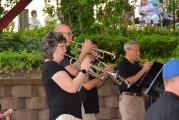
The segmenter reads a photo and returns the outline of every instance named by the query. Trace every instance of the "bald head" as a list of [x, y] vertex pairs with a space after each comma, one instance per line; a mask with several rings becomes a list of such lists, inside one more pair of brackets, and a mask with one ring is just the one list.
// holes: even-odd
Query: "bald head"
[[61, 32], [66, 39], [67, 41], [67, 46], [69, 46], [71, 44], [72, 40], [72, 33], [71, 29], [68, 25], [62, 24], [57, 24], [54, 30], [54, 31], [58, 33], [59, 32]]
[[69, 30], [71, 31], [71, 29], [68, 25], [62, 24], [57, 24], [54, 30], [56, 32], [61, 32]]

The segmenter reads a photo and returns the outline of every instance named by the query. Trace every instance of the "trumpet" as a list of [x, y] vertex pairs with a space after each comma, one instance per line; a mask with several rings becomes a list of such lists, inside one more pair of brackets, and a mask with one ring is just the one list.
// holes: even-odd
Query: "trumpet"
[[124, 87], [124, 85], [127, 89], [128, 88], [132, 85], [128, 80], [124, 79], [121, 75], [117, 74], [117, 79], [116, 77], [115, 81], [119, 86], [120, 87]]
[[[100, 78], [102, 80], [106, 77], [100, 77], [102, 76], [98, 73], [102, 73], [110, 77], [114, 83], [115, 83], [120, 86], [124, 86], [123, 85], [127, 87], [128, 89], [131, 85], [131, 83], [118, 74], [116, 73], [118, 72], [110, 72], [106, 70], [102, 70], [102, 68], [94, 65], [92, 65], [91, 68], [95, 69], [96, 73], [92, 71], [88, 71], [86, 72], [94, 77]], [[82, 61], [69, 55], [65, 54], [65, 56], [70, 58], [70, 64], [75, 67], [75, 68], [80, 69], [80, 65], [78, 65], [72, 64], [72, 61], [75, 60], [81, 63]]]
[[138, 56], [136, 57], [143, 63], [147, 62], [147, 61], [143, 59]]
[[[138, 56], [137, 57], [143, 64], [147, 62], [146, 60], [141, 58]], [[149, 62], [149, 65], [152, 66], [153, 64], [153, 62]]]
[[[89, 74], [93, 76], [94, 77], [95, 77], [99, 78], [103, 80], [104, 78], [103, 79], [99, 73], [105, 73], [103, 74], [108, 75], [114, 78], [116, 78], [116, 73], [113, 73], [106, 70], [102, 70], [102, 68], [94, 65], [93, 65], [90, 67], [96, 71], [97, 72], [90, 71], [90, 70], [86, 72]], [[75, 67], [75, 68], [80, 70], [80, 65], [82, 63], [82, 61], [69, 55], [65, 54], [65, 56], [70, 58], [70, 64]], [[72, 61], [75, 60], [79, 62], [80, 63], [79, 65], [72, 64]]]
[[[105, 54], [110, 55], [112, 58], [113, 61], [116, 57], [117, 56], [113, 53], [103, 50], [95, 48], [93, 50], [98, 52], [99, 55], [96, 57], [103, 59], [104, 59]], [[81, 47], [83, 44], [82, 43], [78, 43], [78, 42], [73, 41], [71, 42], [75, 44], [75, 49], [78, 49], [76, 50], [81, 51]]]

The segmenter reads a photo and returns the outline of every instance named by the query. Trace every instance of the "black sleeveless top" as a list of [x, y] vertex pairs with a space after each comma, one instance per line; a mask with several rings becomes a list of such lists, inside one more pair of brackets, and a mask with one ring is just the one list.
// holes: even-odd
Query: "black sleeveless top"
[[[99, 111], [99, 105], [98, 94], [97, 87], [92, 88], [94, 89], [88, 90], [86, 90], [83, 86], [80, 92], [81, 94], [81, 95], [84, 108], [86, 114], [87, 113], [98, 113]], [[91, 74], [89, 80], [91, 80], [95, 78], [96, 77], [92, 77]]]
[[81, 101], [80, 94], [78, 93], [69, 93], [65, 91], [52, 80], [51, 77], [57, 72], [61, 71], [65, 71], [72, 77], [62, 66], [57, 63], [53, 61], [48, 61], [43, 64], [42, 78], [44, 83], [46, 95], [47, 95], [47, 100], [49, 111], [49, 120], [53, 120], [57, 118], [59, 115], [64, 114], [70, 114], [78, 118], [82, 118], [81, 113]]

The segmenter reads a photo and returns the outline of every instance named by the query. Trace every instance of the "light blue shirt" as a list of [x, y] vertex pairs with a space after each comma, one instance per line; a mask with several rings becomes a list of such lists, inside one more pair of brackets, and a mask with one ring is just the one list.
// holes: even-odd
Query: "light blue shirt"
[[156, 13], [159, 14], [159, 1], [157, 0], [148, 0], [148, 2], [152, 4], [155, 8]]
[[149, 15], [147, 16], [152, 16], [157, 14], [155, 10], [155, 7], [150, 3], [148, 3], [148, 4], [144, 6], [140, 6], [139, 9], [139, 13], [145, 12]]

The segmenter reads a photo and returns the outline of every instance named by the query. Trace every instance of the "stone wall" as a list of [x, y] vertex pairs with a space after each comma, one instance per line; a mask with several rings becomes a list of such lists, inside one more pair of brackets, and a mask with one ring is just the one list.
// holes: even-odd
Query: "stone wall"
[[[15, 109], [15, 113], [13, 116], [13, 120], [48, 120], [48, 110], [46, 102], [46, 98], [44, 90], [41, 79], [2, 79], [1, 77], [0, 82], [0, 95], [1, 113], [9, 108], [13, 108]], [[118, 110], [117, 87], [110, 81], [112, 80], [106, 80], [106, 82], [98, 89], [99, 97], [100, 109], [100, 113], [97, 114], [97, 119], [100, 120], [121, 120], [120, 118], [120, 114]]]

